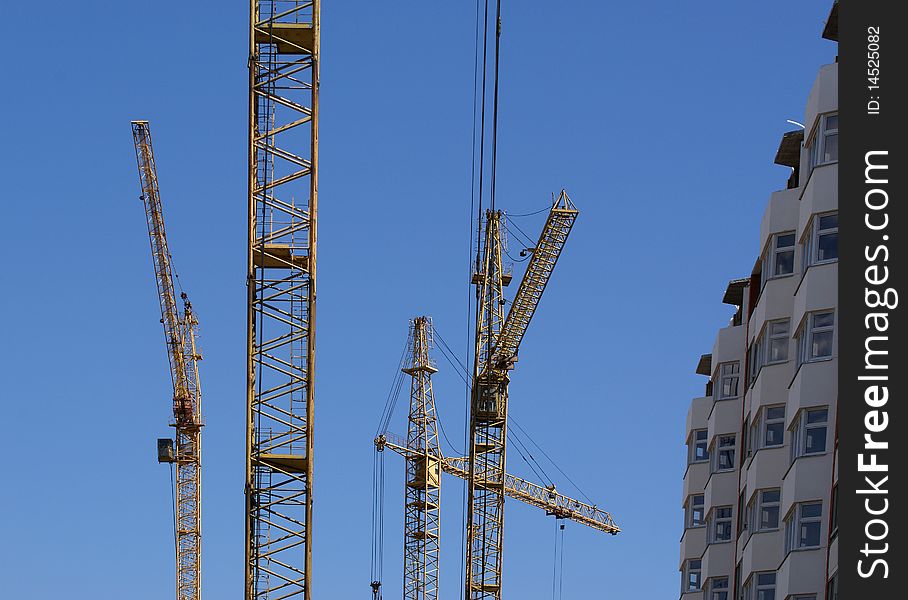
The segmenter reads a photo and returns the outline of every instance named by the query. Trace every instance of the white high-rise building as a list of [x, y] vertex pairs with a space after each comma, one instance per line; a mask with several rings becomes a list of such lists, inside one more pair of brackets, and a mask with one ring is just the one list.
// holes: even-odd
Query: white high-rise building
[[[837, 598], [836, 473], [838, 222], [837, 63], [821, 66], [805, 103], [804, 128], [784, 134], [774, 162], [793, 168], [785, 189], [771, 193], [763, 217], [751, 275], [729, 283], [722, 302], [738, 308], [728, 326], [718, 331], [712, 350], [700, 358], [696, 371], [710, 378], [704, 395], [691, 401], [686, 423], [687, 466], [683, 481], [684, 529], [680, 544], [681, 600], [820, 600]], [[837, 41], [837, 4], [833, 6], [822, 37]]]

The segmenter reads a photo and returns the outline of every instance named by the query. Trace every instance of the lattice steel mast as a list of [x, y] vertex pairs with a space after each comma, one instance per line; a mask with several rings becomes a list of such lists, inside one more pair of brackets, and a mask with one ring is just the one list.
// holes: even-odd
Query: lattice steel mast
[[477, 270], [472, 279], [477, 286], [477, 305], [473, 383], [471, 392], [469, 463], [465, 600], [501, 599], [501, 590], [506, 450], [509, 370], [513, 368], [520, 344], [578, 213], [564, 190], [554, 203], [535, 247], [506, 320], [504, 316], [503, 288], [511, 279], [502, 269], [502, 212], [489, 209], [486, 213], [484, 235], [477, 256]]
[[159, 461], [175, 463], [176, 596], [178, 600], [198, 600], [201, 596], [201, 439], [201, 391], [197, 361], [201, 359], [196, 346], [197, 321], [185, 293], [181, 294], [183, 309], [181, 314], [177, 301], [171, 262], [171, 256], [168, 248], [149, 125], [147, 121], [132, 121], [132, 129], [155, 275], [173, 387], [172, 409], [174, 418], [175, 440], [158, 440]]
[[439, 460], [440, 454], [434, 396], [431, 375], [437, 371], [429, 359], [429, 348], [432, 341], [432, 326], [429, 317], [414, 318], [410, 325], [411, 353], [410, 366], [402, 370], [411, 377], [410, 402], [406, 447], [410, 452], [406, 457], [404, 556], [404, 600], [436, 600], [438, 595], [440, 524], [440, 481]]
[[254, 0], [250, 1], [248, 239], [247, 279], [248, 299], [245, 598], [254, 599], [311, 598], [311, 551], [315, 337], [319, 51], [320, 1]]

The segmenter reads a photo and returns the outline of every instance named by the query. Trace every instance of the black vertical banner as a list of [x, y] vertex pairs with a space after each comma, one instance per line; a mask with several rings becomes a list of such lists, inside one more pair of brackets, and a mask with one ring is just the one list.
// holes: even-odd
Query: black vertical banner
[[906, 115], [905, 73], [908, 69], [908, 33], [901, 15], [904, 3], [879, 0], [842, 0], [839, 7], [839, 107], [840, 125], [839, 204], [840, 218], [839, 303], [840, 308], [838, 430], [839, 434], [838, 599], [891, 599], [908, 597], [904, 548], [908, 543], [905, 460], [908, 455], [908, 374], [906, 316], [902, 301], [908, 302], [905, 283], [908, 278], [908, 215], [904, 206], [908, 201], [908, 154], [903, 146]]

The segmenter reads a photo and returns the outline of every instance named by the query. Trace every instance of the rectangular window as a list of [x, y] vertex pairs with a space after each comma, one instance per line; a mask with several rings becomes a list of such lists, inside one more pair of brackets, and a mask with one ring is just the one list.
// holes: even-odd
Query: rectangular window
[[770, 239], [768, 248], [762, 259], [761, 274], [761, 285], [770, 279], [787, 275], [793, 273], [796, 238], [795, 232], [786, 232], [773, 235]]
[[783, 363], [788, 360], [790, 318], [768, 322], [752, 346], [750, 354], [750, 364], [749, 381], [750, 385], [757, 378], [763, 366]]
[[830, 539], [834, 538], [837, 534], [838, 526], [838, 484], [833, 486], [831, 497], [831, 502], [830, 535]]
[[686, 565], [682, 590], [682, 593], [697, 591], [701, 590], [701, 567], [702, 563], [700, 559], [692, 559], [687, 561]]
[[718, 399], [721, 400], [729, 399], [738, 397], [739, 367], [739, 362], [731, 362], [721, 364], [718, 371], [719, 379], [719, 392]]
[[729, 600], [729, 577], [719, 577], [710, 579], [709, 600]]
[[778, 405], [763, 408], [761, 415], [761, 427], [760, 448], [780, 446], [783, 444], [784, 438], [785, 405]]
[[705, 526], [704, 515], [704, 495], [699, 494], [690, 496], [686, 508], [686, 526], [689, 528], [696, 528]]
[[816, 548], [820, 547], [820, 540], [822, 509], [822, 503], [818, 502], [797, 504], [786, 521], [786, 551]]
[[780, 489], [774, 489], [772, 490], [761, 490], [756, 496], [759, 502], [759, 505], [757, 513], [758, 517], [755, 524], [758, 531], [772, 530], [779, 528], [779, 516], [780, 500], [781, 496]]
[[712, 454], [713, 458], [712, 472], [716, 472], [732, 470], [735, 468], [735, 446], [736, 436], [732, 434], [730, 435], [720, 435], [716, 437], [716, 445], [715, 450]]
[[[838, 596], [838, 577], [837, 572], [829, 580], [827, 584], [826, 597], [827, 600], [837, 600]], [[815, 597], [812, 599], [815, 600]]]
[[804, 239], [804, 253], [802, 257], [804, 269], [812, 265], [837, 261], [838, 255], [838, 212], [831, 212], [824, 214], [816, 215], [812, 218]]
[[834, 312], [830, 311], [808, 313], [798, 339], [798, 362], [799, 366], [804, 363], [825, 360], [832, 357], [832, 352], [834, 328]]
[[808, 149], [809, 171], [817, 166], [838, 161], [838, 118], [836, 113], [821, 115], [814, 133], [807, 144]]
[[755, 593], [753, 600], [775, 600], [775, 594], [776, 572], [767, 572], [765, 573], [756, 573], [750, 580], [755, 583], [754, 589]]
[[732, 506], [716, 507], [711, 516], [711, 526], [710, 530], [711, 536], [711, 542], [725, 542], [731, 540], [732, 532]]
[[768, 337], [766, 348], [766, 357], [765, 364], [776, 364], [788, 361], [789, 336], [790, 322], [788, 318], [783, 320], [773, 321], [768, 323], [765, 333]]
[[824, 407], [803, 410], [796, 420], [792, 427], [792, 460], [801, 456], [816, 454], [820, 454], [826, 451], [826, 443], [828, 423], [828, 408]]
[[689, 464], [695, 463], [704, 462], [709, 460], [708, 443], [707, 435], [708, 435], [707, 429], [701, 429], [692, 431], [689, 454]]

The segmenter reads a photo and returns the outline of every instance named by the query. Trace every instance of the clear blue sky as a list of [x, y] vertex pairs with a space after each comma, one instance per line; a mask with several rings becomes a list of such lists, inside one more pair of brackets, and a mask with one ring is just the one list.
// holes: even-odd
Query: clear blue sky
[[[3, 385], [5, 482], [0, 500], [2, 594], [17, 598], [167, 598], [173, 593], [170, 471], [155, 462], [154, 439], [167, 436], [170, 391], [130, 131], [131, 118], [151, 120], [170, 239], [179, 274], [201, 318], [205, 401], [204, 580], [207, 598], [241, 599], [243, 526], [247, 2], [67, 2], [6, 4], [0, 24], [0, 44], [5, 62], [0, 168], [4, 201]], [[831, 2], [504, 2], [498, 203], [516, 214], [540, 209], [563, 186], [583, 212], [527, 337], [511, 389], [511, 413], [588, 494], [613, 513], [625, 532], [613, 538], [567, 524], [564, 599], [676, 598], [684, 415], [705, 382], [693, 369], [732, 310], [720, 303], [726, 280], [747, 274], [755, 259], [759, 219], [769, 192], [784, 187], [787, 171], [771, 163], [788, 118], [799, 119], [817, 67], [834, 59], [835, 45], [819, 38]], [[411, 315], [430, 314], [449, 343], [465, 348], [474, 2], [324, 2], [323, 34], [314, 589], [316, 598], [368, 598], [372, 438]], [[505, 584], [508, 599], [551, 597], [553, 523], [537, 510], [509, 503]], [[388, 456], [386, 598], [400, 597], [402, 462]], [[460, 486], [446, 481], [442, 587], [443, 600], [459, 595]], [[462, 439], [463, 384], [441, 359], [435, 393], [450, 437]], [[531, 475], [519, 456], [511, 452], [509, 470]], [[539, 217], [522, 226], [536, 234]]]

